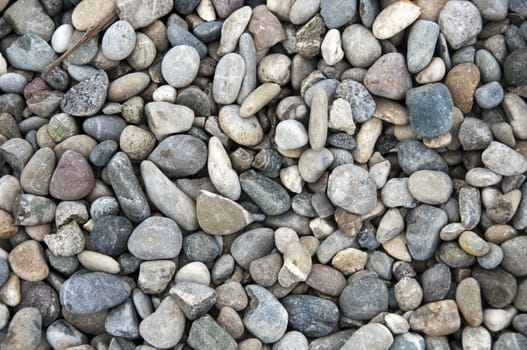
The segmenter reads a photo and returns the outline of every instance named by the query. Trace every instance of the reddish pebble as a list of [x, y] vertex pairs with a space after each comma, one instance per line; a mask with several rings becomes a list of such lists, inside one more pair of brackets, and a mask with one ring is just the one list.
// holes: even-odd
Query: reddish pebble
[[74, 151], [68, 150], [61, 157], [52, 177], [50, 184], [50, 194], [55, 198], [62, 200], [77, 200], [83, 198], [91, 192], [95, 184], [94, 175], [92, 170], [87, 160], [80, 154]]
[[48, 87], [46, 83], [42, 78], [38, 77], [37, 77], [30, 82], [26, 85], [23, 92], [25, 99], [29, 99], [33, 93], [37, 92], [38, 91], [46, 90]]

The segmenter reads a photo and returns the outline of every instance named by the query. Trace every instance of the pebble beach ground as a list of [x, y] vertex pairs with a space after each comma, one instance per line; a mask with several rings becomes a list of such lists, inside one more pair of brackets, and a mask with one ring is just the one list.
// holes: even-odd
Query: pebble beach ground
[[526, 350], [527, 344], [527, 2], [523, 0], [81, 0], [0, 0], [0, 350], [217, 350]]

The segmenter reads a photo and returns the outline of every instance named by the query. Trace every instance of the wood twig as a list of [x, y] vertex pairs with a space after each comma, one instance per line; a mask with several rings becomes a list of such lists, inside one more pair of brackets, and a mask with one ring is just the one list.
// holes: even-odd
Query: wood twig
[[43, 70], [43, 74], [47, 73], [54, 68], [61, 64], [69, 55], [80, 47], [87, 42], [96, 36], [102, 31], [104, 30], [112, 23], [117, 19], [118, 15], [117, 11], [115, 9], [111, 14], [102, 20], [96, 25], [88, 30], [84, 34], [77, 42], [77, 43], [65, 52], [59, 57], [51, 63]]

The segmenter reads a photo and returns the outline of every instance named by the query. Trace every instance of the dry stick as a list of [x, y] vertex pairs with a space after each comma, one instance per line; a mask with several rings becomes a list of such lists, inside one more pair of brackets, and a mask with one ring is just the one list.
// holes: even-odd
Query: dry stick
[[87, 31], [79, 40], [74, 46], [69, 49], [58, 58], [51, 63], [44, 69], [43, 74], [47, 73], [51, 70], [56, 67], [70, 55], [74, 51], [85, 43], [93, 38], [102, 31], [114, 21], [117, 17], [117, 11], [114, 10], [111, 15], [108, 16], [92, 28]]

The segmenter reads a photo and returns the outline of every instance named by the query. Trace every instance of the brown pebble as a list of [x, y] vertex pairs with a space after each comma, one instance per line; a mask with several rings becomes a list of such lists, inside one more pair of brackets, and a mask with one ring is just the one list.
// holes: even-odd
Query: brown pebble
[[74, 151], [68, 150], [61, 157], [51, 179], [49, 193], [55, 198], [62, 200], [77, 200], [82, 198], [89, 194], [95, 185], [95, 181], [93, 172], [87, 160], [80, 154]]

